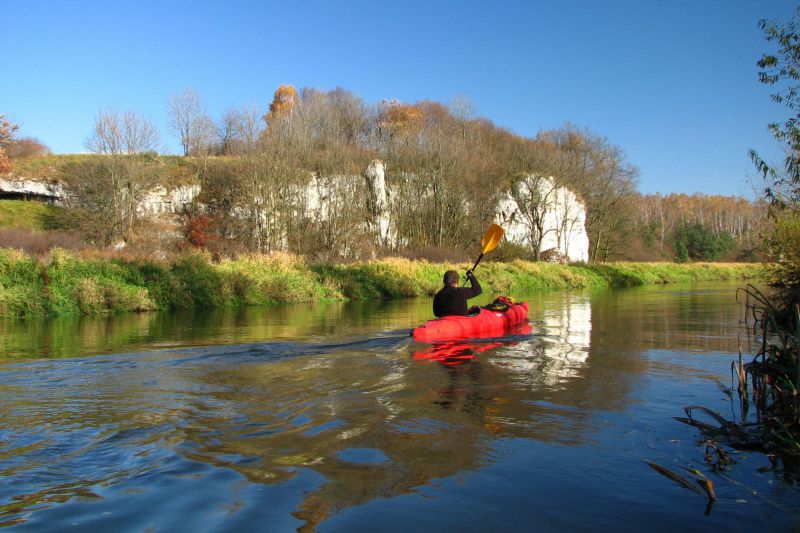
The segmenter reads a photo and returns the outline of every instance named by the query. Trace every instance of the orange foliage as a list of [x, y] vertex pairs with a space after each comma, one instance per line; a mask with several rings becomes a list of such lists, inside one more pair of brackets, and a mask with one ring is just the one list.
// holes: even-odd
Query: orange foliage
[[12, 124], [6, 117], [5, 115], [0, 114], [0, 173], [10, 172], [11, 168], [11, 164], [5, 152], [5, 148], [11, 140], [18, 128], [17, 124]]
[[393, 101], [384, 102], [381, 106], [379, 119], [381, 128], [397, 131], [409, 131], [415, 129], [420, 126], [423, 118], [423, 111], [418, 106], [405, 104], [392, 100]]
[[280, 85], [278, 89], [275, 91], [272, 103], [270, 104], [269, 111], [265, 118], [267, 122], [281, 116], [290, 115], [297, 101], [297, 90], [291, 85]]
[[184, 233], [186, 241], [192, 246], [199, 248], [206, 246], [209, 242], [217, 238], [212, 229], [213, 222], [213, 218], [203, 215], [199, 216], [187, 216], [184, 220]]

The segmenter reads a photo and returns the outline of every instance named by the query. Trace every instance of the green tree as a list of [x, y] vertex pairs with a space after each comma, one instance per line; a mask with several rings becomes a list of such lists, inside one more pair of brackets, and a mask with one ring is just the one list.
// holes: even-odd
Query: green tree
[[733, 239], [727, 232], [717, 235], [708, 227], [699, 223], [685, 223], [676, 228], [674, 240], [675, 251], [678, 262], [683, 262], [687, 260], [714, 261], [731, 249], [735, 243]]
[[800, 8], [788, 21], [769, 21], [762, 19], [759, 23], [767, 41], [778, 45], [775, 53], [763, 55], [758, 62], [760, 83], [775, 87], [776, 92], [771, 95], [772, 100], [786, 107], [789, 115], [784, 122], [769, 123], [769, 129], [777, 141], [783, 145], [786, 154], [782, 168], [773, 167], [755, 151], [751, 150], [751, 158], [768, 183], [763, 194], [771, 203], [770, 215], [773, 220], [773, 231], [767, 235], [767, 243], [779, 265], [773, 272], [777, 283], [796, 286], [800, 285], [800, 250], [797, 246], [800, 215], [798, 204], [800, 200], [800, 83]]

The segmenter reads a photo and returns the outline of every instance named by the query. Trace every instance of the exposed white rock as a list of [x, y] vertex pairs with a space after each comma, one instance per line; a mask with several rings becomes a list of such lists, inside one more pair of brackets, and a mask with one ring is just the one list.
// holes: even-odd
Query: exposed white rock
[[586, 211], [585, 206], [571, 190], [558, 186], [552, 178], [529, 175], [516, 181], [511, 190], [505, 193], [497, 204], [495, 221], [505, 229], [505, 236], [508, 241], [539, 251], [542, 258], [562, 262], [572, 262], [589, 261], [589, 239], [585, 229]]
[[374, 236], [374, 244], [380, 247], [394, 248], [396, 244], [396, 234], [391, 223], [390, 209], [392, 196], [386, 184], [384, 163], [377, 159], [372, 161], [361, 176], [347, 175], [324, 176], [313, 174], [305, 188], [297, 191], [296, 196], [305, 207], [305, 216], [319, 224], [323, 224], [331, 220], [333, 213], [340, 214], [344, 211], [355, 209], [361, 212], [362, 217], [365, 208], [367, 216], [366, 224], [359, 227], [361, 231]]
[[377, 233], [379, 246], [394, 247], [396, 243], [396, 235], [391, 226], [391, 222], [389, 208], [391, 204], [391, 197], [386, 185], [385, 174], [385, 167], [382, 161], [375, 159], [368, 166], [363, 175], [366, 183], [367, 193], [366, 198], [368, 211], [372, 218], [370, 224]]
[[60, 204], [64, 196], [64, 189], [61, 183], [57, 182], [37, 181], [22, 178], [10, 179], [0, 178], [0, 193], [4, 193], [4, 195], [16, 195], [32, 197], [37, 197], [45, 201], [55, 204]]
[[137, 213], [155, 215], [165, 213], [180, 213], [186, 210], [186, 209], [199, 194], [201, 189], [200, 185], [187, 185], [168, 190], [162, 186], [156, 187], [148, 192], [139, 203], [137, 207]]

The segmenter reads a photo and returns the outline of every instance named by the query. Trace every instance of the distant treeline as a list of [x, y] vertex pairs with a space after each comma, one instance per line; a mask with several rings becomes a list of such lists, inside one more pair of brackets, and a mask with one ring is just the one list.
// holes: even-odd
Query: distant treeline
[[[327, 91], [280, 86], [267, 110], [250, 107], [228, 110], [216, 121], [206, 114], [197, 94], [190, 89], [170, 98], [170, 126], [185, 155], [178, 159], [158, 155], [161, 137], [151, 122], [137, 113], [108, 110], [99, 113], [86, 144], [92, 152], [104, 157], [72, 158], [57, 167], [58, 177], [70, 183], [70, 228], [79, 230], [87, 241], [101, 248], [121, 241], [146, 253], [148, 247], [174, 249], [180, 245], [207, 249], [222, 256], [280, 250], [326, 260], [353, 259], [386, 255], [448, 259], [466, 258], [494, 216], [497, 199], [527, 175], [549, 176], [576, 193], [587, 206], [586, 228], [590, 241], [590, 261], [622, 259], [709, 260], [721, 257], [753, 259], [750, 249], [758, 221], [750, 221], [743, 227], [717, 230], [714, 219], [683, 218], [669, 206], [667, 219], [643, 210], [643, 197], [636, 192], [638, 170], [626, 160], [623, 151], [598, 134], [569, 125], [528, 138], [499, 127], [478, 115], [467, 100], [457, 100], [448, 105], [427, 101], [410, 104], [387, 100], [371, 106], [349, 91], [339, 88]], [[325, 217], [310, 217], [298, 202], [296, 191], [313, 177], [330, 181], [362, 173], [373, 158], [385, 163], [387, 182], [395, 197], [389, 208], [397, 239], [389, 248], [376, 237], [374, 207], [363, 201], [363, 190], [346, 190], [332, 201]], [[177, 183], [199, 183], [203, 189], [196, 205], [183, 215], [179, 242], [153, 244], [152, 235], [164, 229], [158, 222], [137, 212], [136, 205], [153, 186], [160, 183], [168, 187]], [[531, 241], [536, 241], [537, 219], [546, 215], [548, 198], [533, 195], [523, 207], [530, 221]], [[509, 246], [502, 249], [505, 258], [532, 258], [531, 250]], [[695, 245], [704, 239], [706, 229], [721, 243]], [[741, 208], [739, 198], [720, 202], [732, 210]], [[26, 162], [16, 163], [18, 173], [25, 173]], [[733, 211], [723, 217], [735, 218]]]
[[740, 197], [694, 194], [657, 195], [635, 195], [634, 199], [637, 233], [626, 258], [637, 260], [713, 261], [717, 260], [738, 261], [758, 261], [764, 257], [763, 236], [769, 223], [767, 202], [763, 200], [753, 202]]

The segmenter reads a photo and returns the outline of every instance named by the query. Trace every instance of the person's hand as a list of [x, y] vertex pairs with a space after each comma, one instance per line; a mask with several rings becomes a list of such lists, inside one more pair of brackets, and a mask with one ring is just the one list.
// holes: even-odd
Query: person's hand
[[474, 275], [472, 269], [468, 269], [466, 272], [466, 276], [469, 278], [474, 277]]

